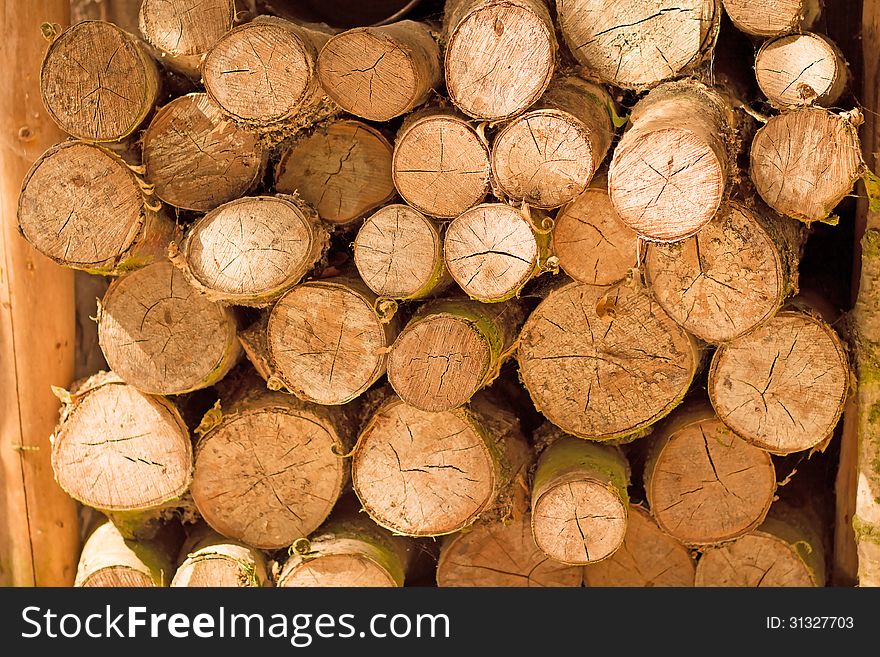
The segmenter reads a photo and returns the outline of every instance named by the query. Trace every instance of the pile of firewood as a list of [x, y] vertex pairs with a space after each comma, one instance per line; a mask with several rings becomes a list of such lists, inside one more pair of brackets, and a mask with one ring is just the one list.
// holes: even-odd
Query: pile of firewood
[[[109, 369], [58, 393], [65, 405], [51, 445], [56, 480], [73, 498], [110, 519], [93, 528], [81, 556], [78, 585], [389, 586], [435, 578], [439, 585], [824, 586], [823, 526], [808, 500], [777, 500], [779, 456], [824, 450], [838, 424], [852, 381], [847, 349], [822, 298], [798, 292], [798, 265], [811, 222], [826, 221], [865, 170], [857, 134], [860, 111], [832, 111], [847, 89], [848, 66], [831, 40], [810, 30], [818, 18], [818, 0], [555, 0], [448, 0], [441, 16], [344, 31], [236, 10], [232, 0], [145, 0], [136, 36], [102, 20], [46, 29], [51, 41], [41, 71], [42, 99], [55, 122], [73, 137], [44, 153], [23, 182], [18, 215], [21, 232], [39, 251], [63, 265], [114, 278], [95, 313]], [[726, 67], [717, 43], [725, 11], [725, 28], [751, 35], [758, 57]], [[755, 75], [763, 97], [749, 97], [750, 77]]]

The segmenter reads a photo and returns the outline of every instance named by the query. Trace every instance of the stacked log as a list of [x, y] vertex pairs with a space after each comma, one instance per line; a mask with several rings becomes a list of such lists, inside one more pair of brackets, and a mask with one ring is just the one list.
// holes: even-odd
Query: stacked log
[[[847, 100], [848, 66], [834, 43], [813, 29], [819, 2], [776, 0], [765, 12], [747, 0], [723, 0], [735, 25], [755, 38], [755, 79], [767, 102], [713, 67], [722, 0], [658, 0], [652, 3], [546, 0], [447, 0], [440, 25], [415, 18], [338, 31], [272, 16], [237, 15], [227, 0], [148, 2], [141, 7], [140, 28], [147, 45], [110, 23], [84, 21], [55, 37], [41, 71], [42, 96], [54, 120], [74, 138], [45, 152], [24, 180], [17, 213], [21, 232], [40, 252], [66, 266], [114, 277], [96, 312], [100, 345], [111, 370], [60, 395], [66, 405], [51, 446], [55, 477], [70, 496], [108, 516], [84, 549], [78, 583], [192, 586], [402, 586], [414, 583], [419, 539], [442, 537], [435, 578], [440, 586], [650, 586], [823, 584], [821, 527], [796, 519], [778, 501], [775, 455], [812, 455], [831, 441], [852, 385], [848, 352], [838, 322], [798, 295], [810, 223], [828, 220], [865, 170], [856, 132], [862, 114], [829, 109]], [[194, 523], [173, 577], [162, 531]]]

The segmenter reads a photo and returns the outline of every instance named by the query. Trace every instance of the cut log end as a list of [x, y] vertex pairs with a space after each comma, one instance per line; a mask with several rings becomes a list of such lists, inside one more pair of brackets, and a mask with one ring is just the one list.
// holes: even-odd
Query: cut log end
[[83, 547], [78, 564], [74, 586], [103, 588], [112, 587], [136, 587], [141, 588], [166, 586], [173, 572], [168, 548], [157, 541], [126, 541], [112, 523], [105, 521], [93, 530]]
[[560, 267], [575, 280], [592, 285], [608, 285], [622, 281], [639, 262], [639, 235], [620, 219], [608, 196], [607, 187], [603, 185], [590, 187], [571, 202], [561, 208], [556, 217], [553, 233], [553, 250], [559, 260]]
[[382, 27], [362, 28], [346, 31], [330, 39], [320, 52], [317, 65], [318, 76], [326, 92], [340, 107], [357, 116], [373, 121], [388, 121], [409, 111], [426, 100], [432, 89], [436, 88], [440, 81], [440, 57], [439, 48], [425, 25], [410, 20]]
[[40, 88], [43, 101], [53, 119], [63, 130], [76, 137], [92, 141], [111, 142], [126, 138], [139, 127], [155, 104], [159, 89], [159, 77], [155, 63], [141, 47], [136, 38], [113, 24], [101, 21], [84, 21], [65, 30], [50, 46], [42, 65], [40, 76]]
[[607, 559], [584, 567], [586, 586], [593, 587], [693, 587], [695, 578], [695, 564], [688, 549], [660, 529], [647, 511], [639, 506], [633, 505], [629, 508], [626, 533], [622, 547]]
[[460, 533], [446, 539], [442, 547], [437, 570], [437, 584], [442, 587], [478, 587], [493, 586], [516, 587], [578, 587], [582, 585], [582, 568], [556, 562], [541, 551], [535, 543], [528, 514], [523, 517], [503, 521], [477, 525], [471, 531]]
[[[798, 240], [775, 239], [777, 233], [784, 233], [783, 218], [768, 214], [765, 221], [759, 209], [735, 202], [701, 229], [695, 236], [674, 244], [649, 244], [646, 253], [645, 270], [653, 295], [668, 314], [679, 324], [698, 337], [708, 342], [728, 341], [746, 333], [772, 316], [795, 285]], [[788, 265], [793, 258], [794, 268]]]
[[850, 384], [850, 371], [844, 346], [832, 328], [820, 319], [799, 311], [783, 311], [754, 331], [719, 348], [712, 360], [708, 386], [712, 404], [722, 421], [744, 439], [772, 453], [786, 454], [818, 447], [828, 438], [840, 417]]
[[692, 69], [703, 61], [713, 46], [720, 26], [721, 11], [717, 0], [665, 0], [649, 3], [610, 3], [603, 0], [556, 0], [560, 28], [572, 52], [579, 62], [604, 81], [624, 88], [642, 90]]
[[389, 572], [375, 561], [363, 555], [353, 554], [329, 554], [302, 562], [298, 567], [289, 569], [278, 582], [278, 587], [395, 587], [399, 586]]
[[360, 436], [352, 460], [353, 486], [365, 509], [378, 524], [400, 534], [412, 536], [437, 536], [451, 533], [469, 525], [495, 501], [499, 482], [497, 457], [483, 433], [463, 411], [451, 411], [438, 414], [420, 411], [396, 398], [386, 403], [372, 419]]
[[846, 85], [848, 75], [846, 63], [836, 46], [823, 35], [811, 33], [787, 35], [768, 42], [760, 49], [756, 57], [755, 70], [758, 83], [762, 91], [775, 107], [788, 108], [809, 104], [832, 106], [840, 97]]
[[353, 246], [354, 259], [359, 273], [365, 284], [378, 296], [399, 299], [419, 298], [431, 293], [446, 279], [442, 253], [442, 243], [438, 226], [418, 211], [405, 205], [395, 204], [382, 208], [366, 220], [360, 228]]
[[206, 215], [195, 224], [188, 234], [182, 249], [188, 270], [198, 283], [206, 288], [211, 298], [243, 305], [263, 304], [298, 282], [311, 269], [326, 247], [328, 239], [326, 231], [319, 227], [315, 213], [288, 198], [267, 196], [241, 198], [223, 205]]
[[396, 140], [393, 159], [393, 171], [394, 183], [401, 196], [412, 206], [429, 215], [446, 218], [455, 217], [483, 200], [489, 191], [490, 165], [488, 149], [469, 123], [453, 114], [433, 113], [414, 120], [401, 129]]
[[445, 74], [448, 93], [457, 107], [470, 116], [481, 119], [498, 120], [516, 115], [537, 101], [548, 86], [555, 67], [556, 48], [555, 31], [545, 4], [539, 0], [518, 0], [514, 2], [484, 2], [480, 0], [462, 0], [447, 7], [446, 26]]
[[699, 362], [699, 352], [693, 339], [673, 322], [645, 293], [623, 285], [607, 287], [568, 284], [551, 292], [528, 319], [521, 334], [518, 355], [521, 378], [539, 411], [564, 431], [580, 437], [604, 440], [620, 438], [637, 433], [663, 417], [679, 403], [689, 388]]
[[75, 402], [53, 438], [52, 463], [57, 483], [75, 499], [91, 507], [109, 511], [140, 511], [153, 509], [178, 498], [188, 489], [191, 477], [192, 455], [189, 433], [177, 410], [168, 401], [144, 394], [120, 382], [106, 384], [83, 393]]
[[113, 270], [145, 232], [148, 211], [137, 178], [124, 161], [114, 154], [96, 145], [73, 141], [68, 141], [53, 147], [35, 163], [25, 179], [19, 199], [18, 220], [23, 235], [37, 250], [60, 263], [82, 269], [98, 270], [103, 269]]
[[334, 224], [347, 224], [361, 217], [390, 200], [394, 193], [391, 170], [392, 146], [378, 130], [358, 121], [344, 120], [316, 129], [311, 135], [298, 141], [282, 155], [276, 170], [276, 187], [279, 192], [287, 194], [297, 193], [303, 200], [315, 207], [322, 219]]
[[366, 290], [362, 292], [348, 285], [346, 281], [323, 280], [303, 284], [292, 289], [281, 298], [273, 309], [268, 324], [268, 346], [271, 362], [276, 374], [288, 389], [302, 399], [322, 404], [335, 405], [347, 403], [365, 391], [385, 372], [386, 352], [396, 335], [395, 324], [383, 324], [372, 306], [376, 297]]
[[263, 148], [256, 135], [226, 120], [206, 94], [197, 93], [176, 98], [157, 113], [143, 135], [143, 158], [148, 181], [154, 185], [156, 195], [165, 202], [180, 208], [199, 211], [207, 211], [242, 196], [257, 182], [262, 170]]
[[517, 209], [505, 204], [493, 203], [479, 205], [463, 213], [448, 226], [444, 244], [446, 266], [451, 276], [472, 299], [485, 302], [500, 302], [514, 297], [538, 270], [541, 253], [537, 239], [530, 223]]
[[240, 588], [265, 586], [268, 581], [265, 558], [261, 553], [247, 546], [214, 535], [211, 539], [203, 541], [190, 553], [179, 567], [171, 583], [171, 587], [211, 587]]
[[311, 533], [326, 519], [339, 496], [347, 476], [346, 464], [339, 455], [346, 451], [347, 445], [325, 413], [312, 409], [279, 393], [265, 393], [243, 407], [223, 416], [220, 424], [206, 433], [197, 443], [192, 491], [197, 508], [208, 524], [219, 533], [261, 549], [280, 549]]
[[150, 588], [158, 586], [149, 575], [128, 566], [109, 566], [98, 570], [85, 578], [77, 585], [86, 588], [90, 587], [101, 588], [115, 587], [136, 588]]
[[144, 391], [156, 394], [180, 394], [212, 385], [221, 379], [237, 361], [241, 351], [236, 336], [236, 324], [231, 311], [207, 299], [188, 283], [183, 273], [165, 260], [130, 273], [112, 283], [101, 304], [98, 330], [100, 345], [109, 365], [121, 378]]
[[775, 36], [797, 29], [809, 29], [817, 20], [821, 12], [821, 0], [723, 0], [724, 9], [735, 26], [745, 33], [761, 37]]
[[845, 196], [850, 193], [863, 168], [863, 162], [857, 128], [848, 119], [819, 108], [805, 108], [787, 112], [772, 118], [758, 131], [752, 144], [750, 156], [751, 165], [750, 174], [758, 192], [767, 204], [779, 213], [808, 223], [825, 219]]
[[200, 73], [200, 59], [216, 41], [232, 28], [235, 17], [235, 8], [232, 0], [145, 0], [141, 5], [138, 22], [140, 31], [147, 43], [156, 49], [168, 66], [190, 77], [198, 78]]
[[645, 474], [645, 488], [650, 506], [659, 526], [686, 545], [701, 545], [721, 543], [746, 533], [762, 523], [773, 501], [776, 488], [775, 470], [769, 454], [739, 438], [722, 423], [709, 408], [698, 408], [676, 416], [657, 438]]

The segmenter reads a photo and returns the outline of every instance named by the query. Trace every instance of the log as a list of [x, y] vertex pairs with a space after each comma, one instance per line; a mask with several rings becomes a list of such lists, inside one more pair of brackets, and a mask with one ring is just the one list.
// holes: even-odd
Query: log
[[638, 436], [678, 405], [689, 388], [700, 362], [700, 350], [695, 340], [668, 317], [645, 292], [623, 285], [604, 287], [567, 283], [550, 292], [527, 320], [521, 333], [518, 354], [520, 376], [536, 407], [545, 417], [566, 432], [579, 437], [602, 441]]
[[330, 37], [329, 33], [269, 16], [260, 16], [254, 20], [231, 30], [214, 43], [204, 56], [201, 71], [206, 93], [230, 120], [259, 131], [278, 131], [287, 136], [339, 112], [337, 106], [328, 99], [318, 80], [316, 68], [318, 53]]
[[590, 587], [693, 587], [695, 579], [695, 563], [688, 549], [660, 529], [647, 510], [637, 505], [629, 505], [626, 532], [622, 547], [605, 560], [584, 566], [585, 585]]
[[756, 56], [755, 71], [759, 87], [773, 106], [783, 109], [812, 104], [829, 107], [835, 104], [846, 88], [849, 76], [848, 66], [841, 52], [833, 42], [823, 35], [814, 33], [803, 33], [783, 36], [766, 42]]
[[452, 533], [470, 525], [480, 517], [502, 512], [512, 487], [523, 474], [528, 457], [528, 447], [520, 434], [518, 421], [513, 415], [482, 398], [477, 398], [470, 407], [437, 413], [421, 411], [406, 404], [397, 397], [390, 397], [374, 414], [361, 432], [352, 456], [352, 477], [353, 487], [365, 510], [376, 523], [398, 534], [409, 536], [437, 536]]
[[358, 232], [353, 245], [353, 256], [359, 275], [367, 286], [379, 297], [406, 300], [423, 298], [441, 291], [452, 282], [444, 264], [441, 230], [439, 224], [415, 209], [403, 204], [391, 204], [380, 209], [365, 220]]
[[668, 79], [690, 72], [704, 62], [711, 54], [720, 28], [721, 8], [719, 0], [660, 0], [653, 2], [611, 2], [607, 0], [556, 0], [559, 25], [565, 40], [576, 59], [600, 80], [620, 87], [642, 91]]
[[388, 349], [398, 333], [397, 319], [384, 322], [375, 309], [376, 296], [355, 278], [338, 277], [307, 282], [291, 289], [274, 306], [269, 317], [266, 334], [269, 368], [280, 384], [301, 399], [319, 404], [334, 405], [345, 404], [362, 394], [385, 373]]
[[729, 543], [705, 550], [697, 564], [695, 584], [699, 587], [717, 586], [762, 587], [812, 587], [825, 585], [825, 566], [823, 542], [814, 518], [804, 515], [800, 510], [776, 503], [764, 523], [754, 531]]
[[383, 205], [394, 196], [394, 186], [392, 179], [392, 146], [382, 133], [370, 126], [359, 121], [341, 120], [319, 128], [309, 135], [296, 139], [292, 145], [282, 153], [275, 172], [276, 191], [286, 194], [297, 194], [305, 201], [315, 207], [321, 218], [331, 224], [344, 225], [354, 221]]
[[499, 374], [501, 366], [512, 353], [514, 344], [525, 317], [524, 308], [516, 302], [488, 305], [464, 299], [446, 299], [426, 303], [415, 314], [393, 344], [388, 359], [388, 381], [404, 402], [422, 411], [437, 412], [448, 411], [463, 405], [480, 389], [492, 382]]
[[301, 280], [315, 265], [327, 249], [329, 242], [328, 231], [320, 222], [315, 211], [295, 197], [280, 195], [245, 197], [224, 204], [209, 212], [191, 226], [179, 248], [172, 248], [172, 260], [183, 272], [190, 284], [211, 300], [227, 304], [265, 306]]
[[602, 87], [575, 76], [559, 79], [550, 87], [536, 106], [507, 124], [497, 135], [492, 146], [491, 161], [493, 179], [500, 190], [500, 196], [541, 208], [556, 208], [568, 202], [585, 190], [608, 151], [613, 133], [609, 112], [613, 100]]
[[439, 47], [427, 24], [406, 20], [382, 26], [358, 28], [346, 31], [331, 38], [320, 51], [317, 62], [317, 74], [323, 88], [329, 97], [350, 114], [373, 121], [388, 121], [409, 112], [426, 101], [434, 90], [439, 87], [442, 79]]
[[328, 521], [306, 540], [299, 541], [292, 547], [291, 554], [276, 579], [276, 587], [403, 587], [418, 548], [413, 541], [401, 536], [397, 536], [377, 526], [364, 514], [360, 513], [358, 507], [338, 509]]
[[649, 243], [646, 252], [644, 270], [651, 293], [664, 310], [681, 326], [700, 339], [712, 343], [731, 341], [747, 333], [771, 318], [790, 295], [797, 292], [799, 258], [806, 235], [798, 223], [777, 215], [763, 204], [746, 196], [741, 200], [735, 200], [725, 207], [694, 236], [673, 244]]
[[863, 120], [860, 110], [839, 115], [818, 107], [808, 107], [787, 112], [770, 119], [755, 135], [750, 151], [750, 175], [757, 191], [767, 204], [779, 213], [808, 223], [825, 220], [841, 200], [851, 192], [864, 167], [857, 129]]
[[43, 61], [40, 73], [40, 89], [42, 100], [50, 115], [62, 130], [77, 138], [100, 142], [114, 142], [127, 138], [139, 128], [155, 105], [160, 87], [159, 73], [154, 61], [135, 37], [113, 24], [102, 21], [83, 21], [65, 30], [51, 44]]
[[824, 447], [838, 422], [851, 385], [851, 373], [845, 346], [832, 327], [811, 311], [787, 309], [745, 336], [720, 346], [713, 357], [709, 371], [708, 389], [711, 402], [720, 419], [743, 439], [774, 454], [785, 454]]
[[516, 208], [503, 203], [484, 203], [471, 208], [452, 221], [447, 228], [444, 241], [444, 255], [447, 269], [460, 288], [472, 299], [486, 303], [502, 302], [517, 296], [527, 282], [540, 273], [548, 257], [549, 233], [545, 231], [536, 231], [532, 221]]
[[123, 276], [112, 283], [100, 304], [98, 315], [99, 342], [110, 368], [124, 380], [142, 391], [154, 394], [180, 394], [211, 386], [225, 376], [242, 355], [236, 334], [236, 320], [231, 310], [209, 300], [188, 283], [184, 275], [166, 260]]
[[36, 161], [25, 177], [18, 200], [18, 225], [23, 236], [39, 251], [59, 264], [97, 274], [118, 274], [150, 263], [164, 257], [168, 245], [175, 237], [176, 227], [149, 192], [146, 184], [120, 156], [98, 145], [79, 141], [65, 141], [51, 148]]
[[235, 18], [235, 8], [233, 0], [144, 0], [140, 7], [138, 18], [139, 30], [144, 39], [154, 50], [158, 59], [169, 68], [195, 80], [201, 79], [200, 67], [202, 59], [211, 46], [232, 29]]
[[612, 202], [623, 221], [647, 239], [658, 241], [677, 241], [691, 236], [714, 217], [726, 195], [728, 180], [735, 169], [737, 119], [728, 101], [716, 90], [693, 80], [684, 80], [662, 84], [637, 103], [630, 116], [631, 126], [615, 148], [609, 171], [609, 191]]
[[290, 395], [269, 391], [254, 381], [244, 381], [223, 392], [218, 406], [208, 412], [197, 432], [200, 436], [196, 444], [192, 494], [197, 508], [207, 524], [222, 535], [261, 549], [274, 550], [290, 546], [295, 540], [310, 534], [325, 521], [349, 479], [348, 463], [340, 456], [349, 452], [356, 429], [351, 412], [338, 407], [325, 407], [301, 401]]
[[550, 430], [552, 443], [541, 453], [533, 476], [531, 500], [531, 523], [536, 545], [548, 556], [558, 562], [575, 565], [582, 565], [602, 561], [621, 547], [627, 527], [629, 466], [619, 448], [595, 443], [568, 436], [555, 428]]
[[111, 373], [98, 373], [67, 393], [59, 393], [64, 402], [61, 420], [52, 437], [52, 465], [58, 484], [75, 500], [107, 513], [125, 538], [147, 538], [154, 529], [148, 521], [159, 517], [163, 510], [175, 507], [191, 484], [192, 450], [189, 431], [174, 403], [165, 398], [140, 392]]
[[489, 152], [485, 141], [464, 117], [450, 110], [434, 108], [415, 113], [405, 121], [397, 134], [394, 149], [392, 167], [394, 185], [401, 196], [411, 206], [428, 215], [443, 218], [454, 218], [484, 200], [490, 189], [490, 167]]
[[770, 37], [793, 31], [810, 29], [820, 16], [822, 8], [822, 0], [739, 0], [723, 0], [724, 9], [736, 28], [748, 34], [760, 37]]
[[192, 546], [188, 548], [184, 559], [178, 568], [171, 582], [170, 587], [221, 587], [234, 588], [263, 587], [269, 585], [266, 560], [260, 552], [239, 542], [227, 539], [213, 532], [202, 529], [197, 530], [189, 542]]
[[479, 119], [497, 121], [517, 115], [538, 100], [546, 89], [554, 72], [557, 49], [555, 30], [545, 0], [446, 0], [443, 39], [445, 45], [444, 64], [447, 91], [452, 102], [467, 115]]
[[437, 584], [441, 587], [581, 587], [583, 579], [582, 568], [560, 563], [551, 559], [538, 548], [533, 538], [529, 516], [525, 515], [507, 520], [477, 523], [470, 531], [457, 533], [444, 539], [437, 568]]
[[74, 586], [81, 587], [163, 587], [168, 585], [174, 572], [171, 555], [167, 541], [159, 540], [149, 540], [135, 541], [125, 539], [111, 522], [104, 521], [93, 530], [84, 544], [80, 557]]
[[644, 486], [651, 512], [662, 530], [685, 545], [705, 545], [718, 544], [738, 537], [756, 528], [764, 521], [776, 492], [776, 475], [773, 463], [768, 453], [738, 437], [719, 420], [708, 403], [698, 400], [676, 411], [673, 416], [651, 435], [644, 475]]
[[560, 268], [576, 281], [591, 285], [610, 285], [622, 281], [638, 266], [640, 250], [638, 234], [622, 221], [611, 203], [608, 193], [607, 175], [597, 175], [586, 190], [561, 208], [556, 215], [552, 235], [552, 250], [558, 259]]
[[46, 435], [52, 432], [59, 404], [48, 385], [69, 385], [74, 371], [75, 315], [72, 273], [43, 258], [16, 232], [15, 203], [26, 171], [44, 150], [63, 137], [40, 101], [38, 67], [47, 45], [38, 37], [41, 21], [68, 25], [70, 6], [66, 0], [34, 0], [27, 3], [6, 3], [0, 13], [0, 59], [5, 65], [4, 91], [0, 96], [0, 292], [0, 486], [0, 578], [0, 586], [68, 586], [73, 582], [80, 539], [75, 504], [53, 481]]

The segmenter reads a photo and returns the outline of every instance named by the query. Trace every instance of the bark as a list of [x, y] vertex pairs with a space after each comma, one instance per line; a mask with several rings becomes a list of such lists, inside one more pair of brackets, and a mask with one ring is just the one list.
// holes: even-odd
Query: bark
[[622, 547], [605, 560], [584, 567], [585, 585], [589, 587], [693, 587], [695, 578], [695, 562], [689, 550], [660, 529], [647, 510], [637, 505], [631, 505], [628, 512], [626, 532]]
[[696, 586], [785, 587], [812, 587], [825, 585], [825, 571], [824, 552], [820, 529], [815, 518], [799, 510], [778, 503], [773, 506], [768, 517], [760, 527], [734, 541], [705, 551], [698, 562], [696, 570]]
[[432, 108], [415, 113], [404, 122], [397, 134], [393, 157], [393, 181], [399, 193], [408, 204], [427, 215], [443, 218], [454, 218], [484, 200], [490, 189], [490, 160], [486, 142], [467, 120], [456, 112], [445, 108]]
[[763, 522], [774, 498], [776, 487], [776, 474], [770, 455], [765, 451], [741, 439], [721, 422], [707, 403], [697, 400], [678, 410], [651, 435], [644, 475], [645, 492], [653, 515], [662, 530], [686, 545], [718, 544], [751, 531]]
[[528, 448], [520, 433], [518, 420], [508, 412], [480, 397], [467, 407], [441, 413], [428, 413], [407, 405], [398, 398], [392, 396], [375, 413], [361, 432], [352, 457], [353, 487], [368, 514], [380, 525], [396, 533], [409, 536], [437, 536], [452, 533], [472, 524], [478, 517], [504, 513], [514, 487], [520, 484], [528, 458]]
[[528, 281], [542, 272], [549, 256], [549, 232], [534, 225], [533, 221], [542, 221], [542, 215], [528, 216], [512, 206], [502, 203], [484, 203], [469, 209], [449, 224], [444, 239], [444, 255], [448, 271], [457, 284], [471, 299], [487, 303], [503, 302], [517, 296]]
[[77, 138], [100, 142], [115, 142], [130, 136], [144, 121], [155, 105], [160, 87], [158, 68], [137, 38], [113, 24], [102, 21], [83, 21], [67, 29], [52, 42], [45, 56], [40, 73], [40, 94], [50, 115], [64, 131]]
[[269, 586], [266, 560], [262, 553], [242, 543], [225, 538], [214, 532], [203, 529], [197, 529], [190, 541], [190, 546], [185, 545], [186, 555], [176, 572], [171, 582], [171, 587], [228, 587], [233, 588], [260, 587]]
[[123, 537], [111, 522], [104, 521], [93, 530], [84, 545], [78, 564], [75, 586], [82, 587], [163, 587], [168, 585], [174, 572], [171, 542], [166, 537], [150, 540], [132, 541]]
[[554, 27], [545, 0], [447, 0], [444, 14], [445, 74], [447, 91], [453, 103], [466, 114], [475, 118], [496, 121], [516, 116], [539, 99], [549, 84], [555, 68], [557, 49]]
[[348, 463], [340, 457], [351, 449], [356, 428], [351, 408], [320, 406], [301, 401], [290, 395], [269, 391], [254, 380], [247, 380], [225, 389], [218, 405], [206, 414], [198, 431], [200, 437], [196, 443], [192, 493], [197, 508], [208, 525], [223, 535], [261, 549], [274, 550], [289, 546], [297, 539], [309, 535], [327, 518], [349, 479]]
[[736, 27], [747, 34], [760, 37], [770, 37], [798, 30], [808, 30], [815, 24], [821, 13], [823, 0], [723, 0], [724, 9]]
[[65, 403], [60, 421], [52, 438], [52, 465], [58, 484], [75, 500], [107, 513], [125, 538], [148, 538], [156, 531], [151, 521], [179, 505], [190, 484], [192, 468], [192, 451], [189, 432], [176, 406], [166, 398], [145, 394], [124, 383], [113, 373], [99, 373], [69, 392], [58, 392]]
[[622, 221], [611, 203], [608, 193], [607, 177], [604, 173], [595, 177], [585, 191], [561, 208], [556, 215], [552, 235], [552, 249], [562, 270], [576, 281], [591, 285], [609, 285], [625, 280], [640, 262], [640, 248], [638, 234]]
[[783, 109], [812, 104], [828, 107], [834, 105], [846, 88], [849, 76], [848, 65], [838, 47], [824, 35], [812, 33], [802, 33], [783, 36], [766, 42], [756, 55], [755, 70], [758, 84], [773, 106]]
[[148, 264], [164, 257], [168, 244], [176, 235], [176, 228], [137, 171], [119, 156], [104, 147], [80, 141], [65, 141], [51, 148], [36, 161], [24, 179], [18, 201], [18, 225], [23, 236], [39, 251], [60, 264], [98, 274], [119, 274]]
[[489, 305], [462, 299], [447, 299], [427, 303], [414, 315], [393, 345], [388, 360], [388, 381], [404, 402], [421, 410], [433, 412], [449, 411], [464, 404], [480, 389], [490, 384], [498, 375], [505, 360], [512, 355], [513, 346], [525, 317], [524, 308], [517, 302]]
[[213, 44], [204, 57], [201, 70], [206, 92], [230, 120], [256, 130], [288, 136], [338, 112], [339, 108], [327, 97], [319, 82], [316, 69], [318, 53], [331, 37], [329, 33], [269, 16], [262, 16], [230, 31]]
[[296, 286], [286, 293], [272, 309], [267, 326], [267, 368], [277, 382], [303, 400], [326, 405], [345, 404], [362, 394], [385, 373], [387, 353], [398, 332], [398, 322], [394, 317], [387, 322], [377, 314], [376, 303], [377, 297], [355, 278], [338, 277], [312, 281]]
[[255, 134], [237, 127], [225, 119], [206, 94], [196, 93], [176, 98], [157, 112], [143, 134], [143, 157], [147, 181], [153, 185], [156, 196], [170, 205], [185, 209], [205, 212], [241, 196], [257, 184], [262, 174], [265, 150]]
[[529, 317], [520, 335], [518, 358], [521, 378], [537, 409], [565, 432], [579, 437], [602, 441], [636, 438], [679, 404], [690, 386], [700, 362], [700, 350], [696, 341], [668, 317], [643, 291], [624, 285], [602, 287], [568, 283], [554, 289]]
[[851, 192], [856, 180], [863, 174], [864, 166], [857, 128], [864, 121], [858, 109], [842, 114], [836, 114], [822, 108], [808, 107], [791, 111], [771, 118], [756, 134], [750, 152], [750, 175], [758, 192], [767, 204], [781, 214], [795, 218], [807, 224], [827, 219], [839, 202]]
[[786, 454], [805, 450], [824, 449], [839, 419], [851, 385], [851, 373], [846, 348], [832, 327], [810, 310], [793, 307], [782, 311], [751, 333], [718, 347], [709, 369], [708, 388], [711, 401], [720, 419], [743, 439], [771, 453]]
[[373, 127], [358, 121], [340, 120], [318, 128], [310, 134], [299, 137], [282, 153], [275, 172], [276, 191], [286, 194], [297, 194], [316, 209], [322, 219], [332, 224], [343, 225], [353, 222], [381, 206], [391, 199], [395, 193], [392, 178], [392, 146], [383, 134]]
[[619, 448], [595, 443], [568, 436], [555, 428], [550, 430], [553, 441], [541, 454], [533, 477], [531, 501], [531, 523], [536, 544], [550, 558], [562, 563], [580, 565], [598, 562], [609, 557], [622, 545], [627, 526], [629, 465]]
[[122, 277], [111, 284], [100, 305], [98, 316], [100, 345], [112, 370], [128, 383], [145, 392], [156, 394], [180, 394], [210, 386], [222, 379], [242, 355], [236, 334], [236, 322], [231, 310], [209, 300], [188, 283], [184, 275], [168, 261], [162, 261]]
[[235, 18], [235, 8], [233, 0], [146, 0], [141, 4], [138, 19], [140, 32], [144, 39], [154, 50], [158, 59], [171, 69], [195, 80], [201, 79], [200, 65], [205, 53], [225, 34], [232, 29]]
[[728, 182], [735, 171], [735, 160], [738, 147], [736, 131], [737, 118], [728, 100], [712, 88], [692, 80], [682, 80], [658, 86], [634, 107], [630, 116], [631, 126], [616, 146], [609, 170], [609, 191], [612, 202], [623, 221], [646, 239], [658, 241], [677, 241], [692, 235], [713, 218], [727, 195]]
[[608, 151], [613, 133], [613, 127], [609, 115], [612, 99], [602, 87], [575, 76], [561, 78], [551, 86], [537, 105], [505, 126], [494, 139], [491, 157], [493, 179], [500, 189], [498, 196], [542, 208], [554, 208], [571, 201], [586, 188]]
[[713, 343], [730, 341], [749, 332], [771, 318], [790, 295], [798, 292], [798, 266], [806, 234], [798, 223], [778, 215], [756, 199], [744, 195], [726, 206], [694, 236], [672, 244], [651, 243], [647, 246], [644, 269], [648, 284], [655, 299], [674, 320], [698, 338]]
[[264, 307], [301, 280], [315, 265], [327, 249], [329, 241], [328, 231], [320, 222], [315, 211], [295, 197], [280, 195], [241, 198], [222, 205], [195, 222], [188, 231], [179, 248], [172, 247], [172, 260], [186, 276], [189, 282], [210, 300], [228, 304]]
[[714, 47], [720, 27], [721, 11], [720, 0], [661, 0], [657, 2], [610, 2], [606, 0], [556, 0], [559, 25], [566, 42], [577, 60], [602, 81], [627, 89], [644, 90], [664, 81], [691, 71], [708, 59]]
[[[407, 20], [383, 26], [352, 29], [332, 37], [320, 52], [317, 63], [318, 77], [328, 96], [346, 111], [356, 116], [375, 121], [387, 121], [404, 114], [425, 102], [433, 91], [439, 87], [442, 80], [439, 48], [427, 24]], [[365, 68], [365, 63], [374, 63]]]
[[423, 298], [440, 292], [452, 282], [444, 263], [440, 225], [409, 206], [401, 204], [392, 204], [379, 209], [363, 223], [353, 244], [353, 257], [360, 276], [366, 285], [379, 297], [406, 300]]

